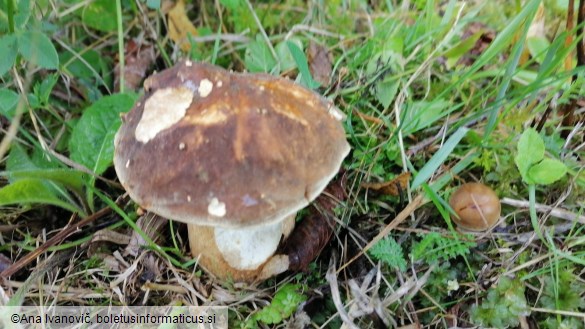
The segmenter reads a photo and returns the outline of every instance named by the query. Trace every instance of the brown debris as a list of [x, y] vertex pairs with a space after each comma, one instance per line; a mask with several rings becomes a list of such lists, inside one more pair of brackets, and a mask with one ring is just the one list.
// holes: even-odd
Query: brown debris
[[[162, 233], [166, 224], [169, 223], [167, 219], [152, 213], [146, 213], [148, 214], [139, 218], [136, 224], [146, 235], [156, 243], [160, 242], [162, 239]], [[124, 251], [124, 255], [131, 255], [137, 257], [143, 247], [147, 245], [147, 242], [134, 230]]]
[[360, 185], [364, 188], [376, 191], [383, 194], [394, 196], [400, 196], [400, 193], [406, 191], [409, 183], [410, 177], [411, 176], [410, 172], [403, 172], [390, 181], [379, 183], [363, 183]]
[[328, 87], [332, 73], [332, 57], [329, 51], [326, 47], [311, 41], [307, 50], [307, 57], [310, 71], [315, 81], [319, 82], [322, 87]]
[[189, 40], [189, 36], [193, 37], [198, 35], [197, 29], [190, 20], [187, 15], [184, 0], [178, 0], [174, 7], [168, 11], [168, 32], [169, 36], [174, 42], [180, 46], [181, 50], [186, 52], [190, 50], [191, 46]]
[[[124, 79], [124, 87], [126, 91], [136, 91], [141, 87], [147, 73], [155, 61], [156, 57], [153, 45], [142, 43], [137, 40], [131, 40], [126, 44], [125, 51], [125, 58], [126, 60], [123, 73]], [[115, 77], [114, 84], [116, 93], [120, 90], [120, 66], [118, 62], [115, 68]]]

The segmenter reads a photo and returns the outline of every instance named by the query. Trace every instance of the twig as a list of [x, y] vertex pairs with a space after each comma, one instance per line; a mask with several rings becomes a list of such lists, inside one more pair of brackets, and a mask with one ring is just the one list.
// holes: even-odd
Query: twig
[[[583, 24], [585, 21], [585, 0], [580, 0], [579, 3], [576, 34], [579, 39], [576, 45], [577, 59], [577, 66], [585, 66], [585, 45], [584, 41], [585, 37], [583, 34], [584, 30]], [[577, 73], [573, 77], [573, 83], [577, 78]]]
[[426, 284], [431, 273], [435, 269], [435, 265], [433, 265], [424, 273], [422, 277], [418, 278], [414, 272], [415, 276], [408, 278], [407, 281], [390, 295], [386, 297], [383, 301], [384, 306], [388, 307], [390, 305], [401, 299], [403, 297], [408, 295], [409, 299], [415, 294]]
[[417, 209], [424, 203], [424, 198], [423, 194], [420, 194], [415, 197], [415, 199], [406, 206], [381, 232], [377, 235], [356, 255], [337, 270], [337, 274], [338, 273], [357, 259], [367, 251], [380, 240], [386, 236], [392, 230], [401, 223], [411, 214]]
[[345, 310], [344, 306], [341, 300], [337, 279], [337, 275], [335, 269], [335, 265], [333, 261], [326, 274], [326, 279], [330, 285], [331, 293], [334, 304], [345, 326], [349, 327], [351, 329], [359, 329], [351, 320], [348, 314]]
[[196, 36], [190, 37], [190, 40], [196, 43], [209, 42], [214, 42], [219, 39], [220, 40], [230, 42], [234, 42], [245, 43], [250, 41], [250, 38], [242, 34], [225, 34], [222, 33], [218, 34], [214, 34], [203, 36]]
[[[551, 216], [571, 221], [576, 221], [580, 223], [585, 224], [585, 216], [573, 213], [561, 208], [557, 208], [550, 206], [542, 204], [537, 203], [535, 206], [537, 212], [546, 213], [550, 213]], [[529, 201], [518, 200], [506, 198], [501, 199], [501, 203], [512, 206], [518, 208], [529, 209]]]
[[340, 34], [333, 33], [326, 30], [320, 29], [315, 27], [302, 24], [297, 24], [292, 27], [285, 37], [284, 40], [288, 40], [291, 36], [297, 32], [301, 31], [305, 31], [316, 34], [322, 35], [327, 37], [338, 38], [339, 40], [343, 40], [344, 36]]
[[554, 314], [568, 316], [578, 317], [584, 319], [585, 319], [585, 313], [578, 312], [574, 312], [559, 310], [540, 308], [538, 308], [530, 307], [530, 310], [534, 312], [538, 312]]

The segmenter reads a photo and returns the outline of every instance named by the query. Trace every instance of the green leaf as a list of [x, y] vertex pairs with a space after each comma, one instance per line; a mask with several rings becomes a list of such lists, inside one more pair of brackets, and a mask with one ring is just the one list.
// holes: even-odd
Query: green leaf
[[418, 243], [414, 243], [411, 252], [412, 257], [415, 261], [420, 260], [424, 261], [428, 264], [438, 263], [440, 261], [446, 261], [453, 258], [469, 254], [471, 247], [475, 247], [476, 243], [474, 242], [472, 236], [464, 237], [467, 239], [459, 239], [444, 237], [440, 234], [436, 232], [431, 232], [424, 235], [423, 239]]
[[414, 189], [419, 186], [432, 176], [432, 175], [439, 167], [445, 160], [466, 134], [469, 128], [461, 127], [454, 133], [453, 133], [445, 143], [431, 158], [421, 169], [413, 180], [411, 188]]
[[161, 7], [161, 0], [146, 0], [146, 4], [148, 8], [156, 10], [159, 10]]
[[224, 6], [230, 10], [234, 10], [242, 6], [243, 5], [243, 1], [241, 0], [220, 0], [220, 3]]
[[13, 143], [6, 163], [6, 170], [9, 171], [28, 170], [33, 169], [37, 169], [37, 167], [33, 161], [29, 157], [24, 149], [18, 143]]
[[16, 8], [17, 10], [14, 17], [15, 25], [16, 29], [23, 29], [28, 21], [31, 15], [30, 0], [17, 0], [17, 6]]
[[4, 89], [0, 89], [0, 114], [8, 118], [8, 119], [12, 119], [14, 115], [19, 98], [19, 95], [12, 90], [3, 88]]
[[83, 173], [72, 169], [31, 169], [27, 170], [23, 170], [0, 172], [0, 176], [5, 176], [13, 183], [19, 180], [26, 179], [40, 179], [49, 180], [62, 185], [79, 194], [82, 194], [83, 190]]
[[17, 37], [18, 51], [25, 59], [45, 69], [57, 69], [59, 64], [59, 60], [57, 52], [50, 39], [44, 34], [38, 31], [27, 31], [16, 35]]
[[245, 52], [245, 58], [244, 60], [246, 68], [251, 72], [259, 72], [270, 73], [274, 69], [277, 64], [276, 61], [272, 55], [270, 50], [260, 35], [256, 35], [256, 40], [249, 43], [247, 48]]
[[528, 171], [528, 177], [537, 184], [546, 185], [551, 184], [562, 178], [567, 172], [567, 168], [565, 164], [560, 161], [555, 159], [550, 159], [548, 158], [543, 160], [537, 164], [532, 166]]
[[288, 47], [287, 42], [292, 42], [296, 44], [300, 48], [302, 48], [302, 42], [296, 38], [292, 38], [288, 40], [281, 42], [275, 46], [275, 50], [279, 59], [280, 64], [280, 68], [282, 72], [288, 71], [297, 68], [297, 65], [289, 48]]
[[451, 103], [445, 99], [439, 98], [431, 102], [423, 101], [417, 101], [408, 106], [405, 117], [402, 119], [404, 132], [407, 136], [429, 126], [441, 118], [450, 113]]
[[529, 184], [533, 183], [533, 182], [528, 175], [528, 171], [532, 165], [539, 162], [544, 158], [545, 146], [542, 137], [533, 128], [529, 128], [524, 131], [518, 142], [517, 149], [517, 154], [515, 158], [515, 162], [524, 181]]
[[284, 319], [288, 318], [293, 314], [300, 303], [307, 299], [300, 292], [301, 286], [297, 284], [291, 284], [289, 283], [280, 288], [276, 293], [271, 303], [260, 311], [254, 314], [254, 319], [262, 322], [266, 324], [280, 324]]
[[[32, 179], [42, 181], [47, 195], [50, 194], [64, 202], [68, 200], [71, 208], [63, 207], [70, 210], [77, 207], [66, 188], [72, 191], [79, 196], [83, 195], [83, 190], [84, 174], [74, 170], [62, 168], [51, 168], [51, 164], [53, 166], [59, 165], [54, 161], [49, 163], [49, 166], [43, 157], [40, 148], [33, 151], [33, 157], [37, 157], [36, 161], [30, 158], [24, 148], [15, 142], [11, 147], [10, 153], [6, 162], [6, 171], [0, 173], [0, 177], [6, 177], [11, 185], [23, 180], [28, 180]], [[79, 209], [80, 213], [83, 210]]]
[[64, 200], [64, 198], [60, 198], [56, 195], [55, 191], [47, 181], [41, 179], [31, 178], [19, 180], [0, 189], [0, 206], [15, 204], [20, 204], [18, 205], [37, 203], [54, 205], [68, 210], [72, 212], [76, 212], [84, 214], [84, 211], [73, 204]]
[[450, 49], [443, 54], [447, 58], [446, 65], [448, 69], [454, 67], [461, 57], [467, 53], [474, 47], [476, 42], [482, 35], [484, 31], [480, 31], [465, 39], [462, 40]]
[[14, 34], [9, 34], [0, 38], [0, 76], [4, 75], [13, 66], [16, 59], [17, 51], [17, 40]]
[[45, 106], [49, 103], [49, 99], [53, 89], [59, 77], [60, 76], [56, 74], [52, 74], [45, 77], [42, 81], [35, 83], [33, 90], [34, 94], [36, 97], [40, 105]]
[[88, 90], [87, 92], [90, 99], [94, 101], [102, 97], [102, 95], [99, 88], [103, 86], [107, 89], [111, 84], [111, 70], [104, 56], [92, 49], [88, 50], [84, 50], [74, 48], [60, 53], [60, 60], [62, 65], [62, 69], [68, 71], [74, 76], [80, 79], [80, 84]]
[[388, 108], [394, 99], [397, 93], [400, 84], [400, 80], [395, 77], [391, 77], [380, 81], [375, 84], [374, 89], [374, 94], [376, 98], [384, 108]]
[[390, 237], [386, 237], [375, 244], [368, 252], [377, 260], [379, 260], [394, 268], [397, 268], [402, 271], [406, 270], [407, 265], [406, 261], [403, 256], [403, 252], [402, 248], [394, 239]]
[[518, 279], [513, 280], [501, 275], [498, 285], [490, 287], [487, 297], [482, 300], [480, 304], [474, 304], [470, 310], [470, 318], [471, 322], [482, 327], [493, 327], [500, 328], [515, 327], [519, 325], [519, 316], [528, 316], [531, 312], [525, 297], [525, 284]]
[[[30, 0], [12, 0], [15, 5], [14, 8], [14, 24], [16, 30], [20, 30], [24, 28], [29, 19], [31, 14], [30, 5]], [[8, 23], [7, 4], [5, 0], [0, 0], [0, 33], [9, 31]]]
[[117, 95], [107, 96], [102, 98], [85, 110], [79, 121], [73, 130], [69, 145], [71, 159], [83, 165], [97, 174], [101, 174], [112, 164], [114, 148], [113, 144], [114, 136], [121, 124], [119, 114], [130, 110], [136, 99], [136, 95], [132, 94], [115, 94]]
[[301, 74], [301, 84], [310, 89], [318, 88], [320, 84], [314, 80], [310, 72], [307, 59], [303, 51], [298, 45], [293, 42], [289, 40], [286, 43], [299, 69], [299, 73]]
[[86, 25], [94, 29], [105, 32], [114, 32], [117, 28], [116, 5], [116, 1], [108, 0], [95, 0], [85, 7], [82, 14], [82, 22]]
[[397, 93], [400, 83], [400, 79], [398, 73], [404, 71], [401, 63], [402, 59], [403, 43], [402, 38], [392, 37], [384, 41], [384, 45], [382, 49], [369, 58], [366, 68], [366, 74], [369, 76], [376, 76], [383, 73], [383, 76], [380, 76], [374, 86], [370, 91], [385, 109], [390, 105]]
[[545, 60], [546, 53], [550, 46], [550, 43], [546, 37], [538, 37], [535, 36], [526, 38], [526, 44], [531, 56], [540, 64]]

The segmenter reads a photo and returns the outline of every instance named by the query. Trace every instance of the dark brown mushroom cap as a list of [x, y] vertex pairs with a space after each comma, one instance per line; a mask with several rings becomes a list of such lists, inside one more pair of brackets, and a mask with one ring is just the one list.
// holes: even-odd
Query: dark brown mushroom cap
[[329, 102], [320, 96], [286, 79], [263, 74], [246, 74], [232, 73], [211, 65], [184, 61], [171, 68], [156, 74], [145, 81], [145, 94], [130, 112], [123, 116], [123, 123], [115, 138], [115, 168], [121, 182], [133, 199], [144, 208], [165, 217], [189, 223], [235, 227], [251, 226], [278, 221], [302, 208], [319, 195], [338, 170], [349, 149], [343, 128], [339, 120], [340, 112]]

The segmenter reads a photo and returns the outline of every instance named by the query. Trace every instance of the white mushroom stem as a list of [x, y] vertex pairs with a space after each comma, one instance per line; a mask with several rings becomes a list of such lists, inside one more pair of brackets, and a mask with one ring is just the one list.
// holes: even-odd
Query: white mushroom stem
[[282, 235], [283, 225], [282, 221], [273, 224], [258, 226], [250, 228], [237, 228], [233, 229], [223, 228], [215, 228], [214, 234], [216, 244], [223, 257], [230, 266], [239, 270], [255, 270], [273, 255], [277, 248]]

